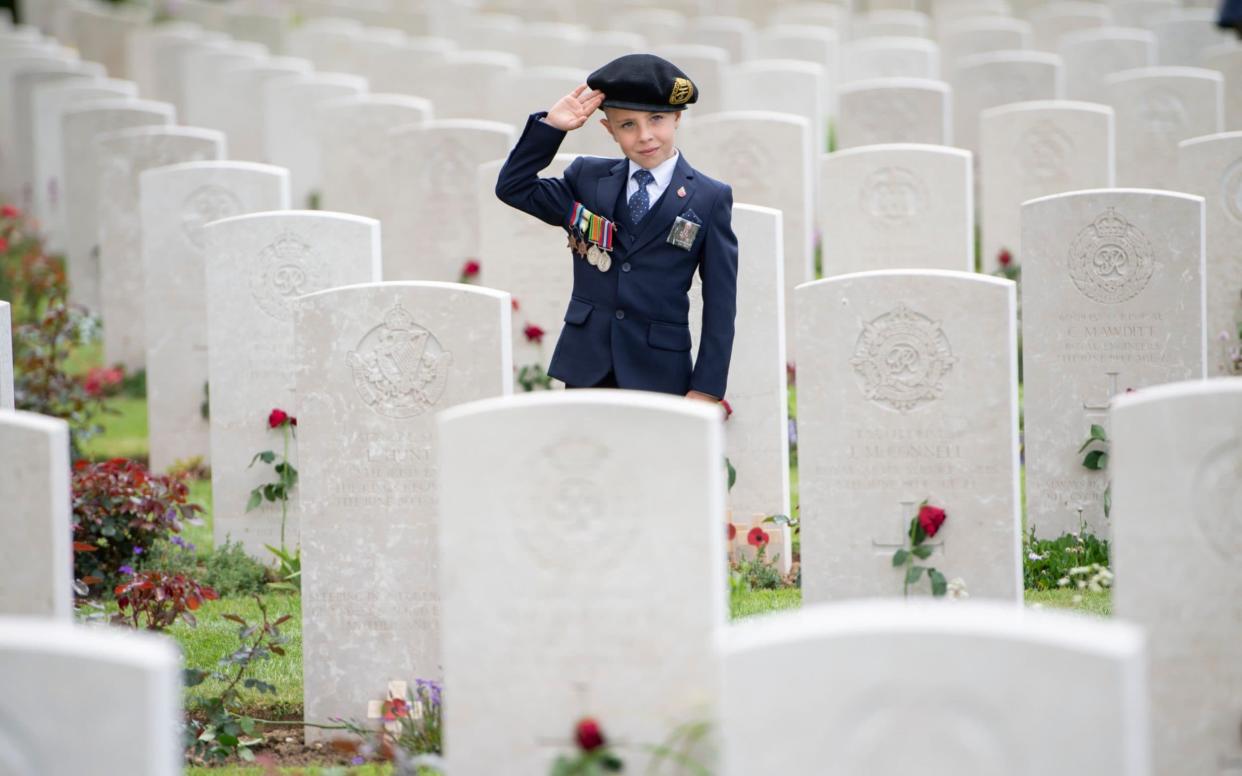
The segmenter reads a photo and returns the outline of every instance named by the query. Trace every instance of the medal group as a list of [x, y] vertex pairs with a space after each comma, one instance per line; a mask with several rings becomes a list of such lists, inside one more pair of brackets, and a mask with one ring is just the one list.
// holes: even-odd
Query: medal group
[[567, 246], [577, 255], [602, 272], [607, 272], [613, 263], [610, 253], [613, 249], [616, 230], [616, 224], [587, 210], [580, 202], [575, 202], [571, 216]]

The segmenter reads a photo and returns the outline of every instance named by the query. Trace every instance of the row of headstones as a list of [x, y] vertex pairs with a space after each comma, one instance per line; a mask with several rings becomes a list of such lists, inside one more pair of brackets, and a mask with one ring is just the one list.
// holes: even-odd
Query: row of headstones
[[[428, 328], [447, 294], [495, 335], [505, 319], [505, 294], [392, 282], [333, 290], [298, 300], [299, 359], [324, 380], [299, 406], [303, 448], [325, 448], [347, 438], [340, 473], [309, 460], [304, 489], [303, 663], [307, 720], [356, 715], [394, 679], [442, 678], [449, 693], [444, 737], [454, 773], [542, 773], [554, 755], [570, 750], [573, 720], [593, 716], [623, 746], [659, 745], [681, 725], [715, 722], [724, 773], [903, 773], [916, 765], [936, 771], [1006, 772], [1018, 762], [1040, 773], [1137, 775], [1198, 773], [1238, 761], [1235, 672], [1227, 668], [1238, 633], [1231, 528], [1242, 449], [1242, 382], [1202, 381], [1145, 389], [1112, 408], [1114, 490], [1119, 519], [1112, 549], [1117, 567], [1116, 614], [1145, 628], [1151, 652], [1132, 626], [1021, 612], [1018, 607], [965, 602], [924, 608], [879, 602], [818, 606], [737, 626], [726, 626], [722, 543], [723, 445], [719, 412], [666, 397], [599, 393], [490, 399], [407, 420], [381, 415], [352, 380], [354, 357], [368, 358], [394, 329], [439, 352], [440, 365], [454, 370], [470, 349], [450, 351], [469, 332]], [[8, 619], [0, 627], [0, 710], [7, 718], [5, 756], [41, 772], [64, 772], [56, 758], [116, 758], [128, 774], [165, 773], [175, 759], [176, 657], [166, 645], [138, 648], [139, 639]], [[0, 493], [20, 518], [4, 525], [23, 547], [4, 567], [7, 577], [65, 597], [54, 617], [65, 618], [69, 567], [67, 430], [62, 421], [0, 410], [0, 450], [23, 450], [0, 465]], [[74, 705], [111, 703], [107, 724], [85, 728], [79, 736], [106, 735], [115, 720], [147, 722], [127, 730], [133, 747], [63, 747], [50, 730], [70, 696]], [[428, 498], [403, 488], [398, 470], [414, 468], [435, 435], [441, 519], [421, 521], [396, 505]], [[0, 612], [11, 616], [30, 596], [0, 594]], [[472, 392], [452, 380], [438, 408]], [[493, 366], [491, 384], [473, 393], [502, 392], [503, 374]], [[899, 733], [912, 745], [892, 751]], [[1191, 598], [1170, 577], [1194, 586]]]

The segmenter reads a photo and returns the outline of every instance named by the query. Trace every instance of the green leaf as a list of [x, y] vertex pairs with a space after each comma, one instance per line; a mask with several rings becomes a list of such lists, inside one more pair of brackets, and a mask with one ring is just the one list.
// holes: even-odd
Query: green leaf
[[928, 575], [930, 579], [932, 588], [932, 593], [934, 597], [941, 597], [945, 595], [947, 590], [947, 581], [942, 573], [933, 568], [928, 570]]
[[199, 685], [209, 677], [209, 672], [198, 669], [185, 669], [183, 672], [183, 682], [186, 687], [191, 687]]
[[259, 454], [260, 459], [265, 463], [271, 464], [274, 461], [276, 456], [274, 451], [264, 451]]
[[239, 726], [242, 731], [248, 735], [253, 735], [255, 723], [253, 719], [246, 717], [241, 717], [238, 721]]
[[1108, 456], [1106, 452], [1097, 450], [1089, 452], [1084, 458], [1083, 463], [1084, 467], [1091, 470], [1101, 470], [1106, 467]]
[[246, 512], [251, 511], [259, 506], [263, 500], [263, 496], [260, 488], [255, 488], [250, 494], [246, 509]]
[[254, 754], [248, 747], [242, 747], [238, 749], [238, 755], [243, 761], [252, 762], [256, 759]]
[[925, 560], [930, 557], [933, 551], [932, 547], [924, 545], [920, 546], [916, 546], [912, 551], [915, 556], [921, 560]]
[[921, 545], [927, 538], [926, 533], [922, 526], [918, 521], [917, 518], [912, 518], [911, 523], [910, 535], [914, 545]]
[[1111, 487], [1111, 481], [1103, 494], [1103, 509], [1106, 518], [1110, 516], [1112, 504]]
[[910, 553], [904, 549], [899, 549], [893, 554], [892, 561], [892, 567], [899, 567], [903, 565], [907, 562]]
[[728, 475], [727, 483], [727, 487], [730, 492], [736, 483], [737, 475], [736, 470], [729, 459], [726, 457], [725, 461]]
[[913, 565], [907, 569], [906, 580], [906, 584], [913, 584], [917, 583], [921, 576], [925, 568], [921, 566]]
[[1101, 441], [1107, 441], [1107, 434], [1103, 426], [1096, 424], [1092, 424], [1090, 428], [1090, 438]]

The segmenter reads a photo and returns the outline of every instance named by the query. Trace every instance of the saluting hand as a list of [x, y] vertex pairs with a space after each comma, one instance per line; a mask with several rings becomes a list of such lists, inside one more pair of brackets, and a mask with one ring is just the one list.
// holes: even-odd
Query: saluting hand
[[557, 102], [549, 111], [544, 121], [560, 130], [567, 131], [573, 130], [583, 126], [603, 101], [605, 95], [601, 92], [594, 90], [588, 91], [587, 84], [582, 84]]

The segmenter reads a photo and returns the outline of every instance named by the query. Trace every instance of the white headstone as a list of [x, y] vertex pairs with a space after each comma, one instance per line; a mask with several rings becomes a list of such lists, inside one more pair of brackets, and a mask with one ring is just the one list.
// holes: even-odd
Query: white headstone
[[980, 177], [982, 269], [990, 274], [999, 268], [998, 257], [1002, 249], [1017, 259], [1021, 235], [1021, 204], [1027, 200], [1071, 191], [1112, 187], [1114, 183], [1114, 119], [1112, 109], [1099, 104], [1063, 101], [1047, 101], [1009, 104], [984, 111], [981, 117]]
[[[590, 39], [592, 31], [581, 25], [546, 22], [540, 22], [527, 25], [518, 40], [518, 54], [525, 69], [545, 67], [569, 67], [575, 65], [572, 53], [579, 44]], [[600, 63], [607, 61], [601, 58]]]
[[1177, 144], [1182, 140], [1223, 131], [1223, 78], [1218, 72], [1197, 68], [1162, 68], [1123, 71], [1105, 78], [1105, 95], [1116, 113], [1117, 149], [1117, 185], [1125, 187], [1141, 187], [1168, 189], [1177, 185]]
[[195, 103], [199, 96], [211, 93], [209, 88], [225, 63], [239, 63], [266, 56], [266, 51], [257, 44], [233, 42], [212, 33], [178, 45], [156, 47], [154, 52], [156, 68], [156, 87], [153, 97], [173, 103], [187, 120], [202, 113]]
[[850, 26], [850, 33], [855, 40], [880, 37], [927, 37], [930, 30], [930, 20], [926, 14], [913, 10], [883, 9], [871, 11], [856, 15]]
[[823, 104], [825, 71], [823, 67], [812, 63], [793, 60], [754, 60], [730, 67], [724, 86], [724, 108], [730, 111], [760, 111], [788, 113], [805, 117], [810, 127], [809, 146], [811, 154], [818, 154], [826, 150], [828, 142], [826, 116], [829, 112], [829, 106]]
[[558, 755], [573, 755], [575, 724], [584, 717], [596, 718], [612, 741], [636, 744], [624, 753], [627, 769], [645, 773], [651, 759], [641, 745], [662, 743], [685, 724], [706, 721], [714, 705], [720, 678], [711, 645], [725, 621], [723, 425], [719, 408], [674, 397], [606, 391], [549, 393], [476, 403], [440, 415], [442, 628], [446, 685], [457, 699], [445, 706], [445, 748], [454, 774], [545, 773]]
[[74, 82], [50, 84], [35, 89], [33, 137], [38, 138], [31, 158], [33, 163], [32, 183], [33, 203], [32, 213], [41, 226], [46, 241], [45, 247], [49, 252], [58, 253], [63, 252], [65, 224], [64, 153], [62, 130], [64, 112], [80, 104], [98, 99], [137, 98], [137, 87], [133, 82], [110, 79], [99, 79], [85, 85]]
[[[736, 481], [727, 498], [733, 523], [744, 527], [774, 515], [790, 515], [787, 368], [785, 352], [785, 297], [782, 213], [776, 209], [736, 203], [733, 208], [732, 226], [738, 240], [739, 255], [746, 258], [739, 265], [736, 332], [729, 372], [727, 398], [733, 411], [726, 423], [726, 455], [736, 471]], [[782, 571], [790, 571], [792, 551], [789, 532], [769, 523], [770, 535], [780, 538], [766, 548], [766, 557], [776, 559]], [[695, 355], [700, 341], [702, 308], [701, 280], [696, 276], [690, 293], [691, 305], [689, 319]]]
[[13, 339], [11, 309], [10, 303], [0, 300], [0, 410], [13, 410], [15, 405], [13, 361]]
[[790, 361], [794, 360], [796, 345], [793, 339], [793, 290], [798, 284], [814, 279], [813, 157], [808, 147], [808, 120], [786, 114], [740, 111], [701, 117], [683, 130], [683, 146], [694, 163], [732, 187], [735, 201], [772, 208], [782, 212], [783, 277], [785, 309], [786, 348]]
[[[384, 203], [383, 182], [392, 179], [395, 186], [386, 135], [393, 128], [428, 122], [432, 115], [431, 104], [425, 99], [403, 95], [361, 94], [322, 101], [315, 106], [312, 119], [318, 143], [322, 186], [319, 207], [373, 217], [382, 215]], [[393, 224], [385, 233], [388, 238]]]
[[64, 71], [74, 66], [73, 60], [67, 57], [42, 52], [36, 55], [27, 55], [6, 57], [0, 54], [0, 196], [9, 202], [16, 202], [20, 194], [19, 168], [29, 151], [19, 146], [15, 100], [16, 75], [28, 71]]
[[44, 87], [65, 84], [84, 85], [103, 78], [105, 71], [98, 63], [74, 62], [50, 68], [29, 69], [16, 73], [13, 77], [13, 100], [11, 108], [14, 117], [16, 164], [8, 171], [14, 175], [14, 190], [18, 196], [14, 203], [26, 212], [32, 212], [34, 205], [34, 161], [40, 147], [49, 143], [50, 139], [39, 136], [35, 131], [36, 117], [34, 99], [36, 91]]
[[64, 164], [64, 211], [66, 262], [71, 301], [96, 312], [100, 311], [99, 226], [98, 214], [99, 200], [100, 150], [94, 142], [98, 135], [132, 127], [174, 124], [175, 108], [167, 103], [121, 99], [85, 102], [64, 112], [61, 129]]
[[1163, 66], [1197, 66], [1200, 62], [1200, 55], [1205, 49], [1230, 41], [1230, 33], [1217, 27], [1218, 14], [1215, 8], [1188, 8], [1175, 10], [1163, 18], [1148, 22], [1158, 41], [1158, 61]]
[[[804, 347], [798, 354], [799, 488], [801, 509], [803, 589], [806, 602], [902, 594], [905, 569], [893, 569], [892, 555], [906, 544], [906, 531], [924, 501], [947, 512], [948, 520], [929, 544], [933, 554], [921, 564], [965, 581], [971, 596], [1021, 602], [1022, 586], [1015, 293], [1013, 282], [959, 271], [880, 271], [836, 277], [800, 287], [798, 324]], [[930, 587], [925, 576], [916, 589], [925, 595]]]
[[687, 43], [720, 47], [727, 51], [732, 62], [743, 62], [753, 57], [755, 32], [753, 23], [746, 19], [734, 16], [713, 16], [699, 15], [689, 19], [681, 39]]
[[1232, 357], [1242, 345], [1242, 253], [1238, 252], [1242, 244], [1242, 132], [1231, 132], [1182, 141], [1179, 147], [1179, 178], [1177, 190], [1201, 196], [1206, 200], [1206, 336], [1208, 344], [1207, 372], [1213, 377], [1242, 373], [1242, 358]]
[[385, 275], [387, 279], [455, 281], [460, 278], [464, 263], [479, 256], [479, 215], [477, 189], [481, 164], [506, 157], [515, 139], [512, 125], [483, 121], [457, 120], [433, 122], [391, 130], [384, 142], [391, 154], [380, 193], [382, 220], [388, 225], [385, 243]]
[[1242, 130], [1242, 88], [1238, 88], [1242, 83], [1242, 45], [1233, 44], [1213, 47], [1203, 52], [1203, 66], [1223, 73], [1227, 87], [1225, 91], [1225, 130]]
[[287, 36], [293, 25], [291, 15], [287, 10], [272, 8], [248, 11], [243, 8], [228, 7], [226, 11], [225, 32], [236, 39], [259, 43], [276, 55], [283, 54], [287, 47]]
[[[139, 176], [144, 170], [182, 162], [218, 160], [226, 156], [225, 137], [217, 131], [191, 127], [137, 127], [99, 135], [94, 141], [99, 151], [99, 197], [98, 201], [100, 292], [100, 311], [103, 324], [103, 359], [106, 364], [120, 364], [134, 372], [145, 365], [147, 341], [144, 298], [148, 288], [145, 279], [139, 199]], [[161, 296], [166, 289], [152, 287], [153, 292]]]
[[790, 24], [771, 26], [760, 31], [756, 40], [757, 57], [763, 59], [792, 59], [814, 63], [824, 68], [822, 100], [824, 106], [832, 106], [834, 101], [832, 90], [839, 79], [840, 65], [840, 39], [837, 31], [826, 27]]
[[903, 78], [936, 79], [940, 77], [940, 65], [938, 44], [923, 38], [901, 37], [877, 37], [861, 39], [845, 45], [842, 50], [841, 83], [884, 78]]
[[1146, 30], [1109, 27], [1102, 27], [1065, 34], [1060, 40], [1059, 52], [1064, 64], [1066, 95], [1068, 99], [1101, 102], [1105, 101], [1104, 81], [1107, 76], [1124, 70], [1154, 66], [1156, 62], [1156, 40], [1154, 34]]
[[74, 45], [84, 59], [100, 63], [110, 75], [121, 78], [129, 77], [127, 72], [126, 41], [128, 35], [152, 24], [155, 9], [137, 4], [126, 4], [117, 5], [105, 4], [90, 5], [84, 4], [73, 4], [68, 7], [68, 25]]
[[1022, 310], [1027, 527], [1048, 540], [1086, 525], [1102, 537], [1107, 527], [1103, 512], [1107, 473], [1085, 469], [1079, 447], [1087, 440], [1092, 425], [1107, 426], [1107, 412], [1113, 397], [1130, 389], [1205, 376], [1204, 307], [1204, 200], [1198, 197], [1159, 191], [1113, 189], [1057, 195], [1025, 203], [1022, 214]]
[[228, 103], [231, 109], [217, 118], [217, 122], [229, 138], [231, 155], [234, 159], [256, 162], [269, 162], [264, 152], [267, 131], [264, 121], [267, 110], [265, 99], [265, 84], [274, 80], [292, 75], [310, 74], [311, 64], [306, 60], [282, 57], [268, 59], [256, 64], [230, 68], [220, 75], [220, 88], [229, 96]]
[[255, 45], [245, 48], [218, 45], [195, 50], [186, 55], [182, 64], [182, 91], [184, 99], [183, 121], [189, 124], [217, 129], [236, 135], [229, 123], [233, 113], [237, 111], [236, 86], [225, 83], [226, 76], [235, 69], [261, 65], [271, 59]]
[[[1149, 775], [1146, 658], [1142, 632], [1131, 625], [1050, 612], [1032, 612], [1008, 605], [962, 602], [945, 606], [868, 601], [819, 606], [731, 627], [722, 636], [723, 694], [717, 735], [723, 746], [724, 776], [840, 774], [1059, 774], [1063, 776], [1145, 776]], [[755, 693], [755, 676], [789, 690], [783, 693]]]
[[686, 39], [684, 34], [687, 21], [685, 14], [667, 8], [645, 7], [636, 7], [634, 11], [629, 11], [615, 20], [614, 25], [617, 29], [638, 33], [642, 35], [655, 47], [679, 44]]
[[201, 28], [187, 22], [167, 21], [162, 24], [135, 30], [128, 35], [126, 46], [126, 70], [128, 77], [138, 85], [139, 92], [144, 95], [155, 95], [157, 88], [156, 63], [155, 50], [160, 47], [182, 45], [202, 35]]
[[836, 122], [836, 146], [838, 150], [866, 145], [897, 143], [915, 143], [950, 146], [952, 125], [951, 90], [946, 82], [933, 80], [904, 78], [884, 78], [856, 81], [842, 86], [838, 93], [838, 116]]
[[415, 85], [424, 69], [442, 64], [446, 61], [450, 52], [456, 50], [456, 44], [448, 38], [421, 37], [408, 39], [398, 44], [381, 46], [373, 45], [367, 53], [368, 58], [367, 77], [373, 90], [377, 92], [406, 94], [418, 97]]
[[[549, 110], [559, 99], [586, 81], [586, 73], [569, 68], [536, 67], [501, 75], [493, 84], [488, 119], [517, 126], [524, 125], [528, 116], [534, 112]], [[561, 153], [584, 154], [598, 156], [620, 156], [619, 147], [599, 121], [604, 114], [600, 113], [591, 118], [580, 130], [567, 133], [559, 148]]]
[[656, 55], [677, 63], [680, 68], [689, 75], [700, 91], [699, 98], [694, 105], [694, 111], [700, 115], [717, 112], [725, 109], [725, 88], [726, 74], [729, 64], [727, 51], [719, 47], [687, 44], [657, 46], [653, 51]]
[[[1239, 508], [1237, 494], [1242, 457], [1242, 380], [1211, 380], [1160, 386], [1119, 398], [1111, 412], [1113, 440], [1111, 461], [1116, 519], [1112, 532], [1112, 556], [1117, 577], [1113, 598], [1115, 615], [1146, 629], [1149, 641], [1154, 773], [1230, 773], [1242, 762], [1242, 744], [1238, 739], [1238, 679], [1232, 660], [1242, 633], [1237, 612], [1240, 591], [1234, 561], [1238, 545], [1234, 529]], [[1157, 566], [1178, 584], [1170, 588], [1156, 583], [1148, 571]], [[1176, 595], [1179, 589], [1200, 591], [1194, 596]]]
[[1029, 22], [1017, 19], [990, 16], [981, 18], [967, 18], [941, 25], [939, 39], [945, 76], [951, 76], [962, 58], [974, 55], [1026, 49], [1030, 47], [1033, 34]]
[[822, 231], [824, 277], [860, 271], [882, 269], [938, 269], [972, 271], [974, 262], [973, 198], [970, 153], [957, 148], [908, 144], [865, 146], [822, 156], [819, 168], [821, 200], [818, 218]]
[[1182, 4], [1177, 0], [1112, 0], [1109, 4], [1113, 12], [1115, 22], [1119, 25], [1135, 28], [1147, 28], [1154, 22], [1167, 17], [1169, 13], [1179, 9]]
[[353, 43], [362, 35], [363, 27], [359, 22], [342, 18], [311, 19], [290, 30], [286, 38], [286, 50], [289, 55], [309, 59], [314, 63], [316, 70], [350, 72], [350, 66], [357, 63], [350, 60], [354, 47]]
[[1059, 49], [1064, 35], [1084, 30], [1096, 29], [1104, 27], [1111, 22], [1111, 11], [1105, 3], [1082, 0], [1057, 0], [1035, 7], [1029, 16], [1034, 35], [1033, 40], [1034, 48], [1051, 53], [1056, 53]]
[[[565, 58], [569, 66], [575, 67], [585, 73], [591, 72], [603, 63], [627, 54], [651, 49], [644, 37], [636, 33], [621, 31], [595, 31], [590, 35], [569, 46], [569, 53]], [[692, 79], [699, 85], [698, 75], [696, 73]]]
[[[322, 724], [350, 709], [359, 717], [370, 699], [382, 697], [389, 680], [442, 680], [438, 533], [445, 521], [459, 516], [442, 514], [438, 478], [441, 465], [435, 425], [436, 414], [461, 403], [505, 395], [511, 391], [510, 300], [508, 293], [456, 284], [391, 282], [338, 288], [304, 297], [294, 304], [295, 363], [301, 475], [300, 525], [303, 553], [303, 641], [306, 720]], [[307, 728], [307, 740], [326, 738], [317, 728]]]
[[519, 58], [511, 54], [493, 51], [452, 52], [444, 63], [426, 68], [413, 87], [418, 95], [432, 100], [437, 119], [486, 119], [487, 111], [480, 96], [490, 94], [494, 81], [505, 74], [518, 72], [521, 67]]
[[289, 173], [281, 168], [242, 162], [205, 161], [171, 165], [145, 171], [139, 175], [139, 206], [145, 285], [147, 404], [150, 467], [161, 472], [177, 461], [200, 457], [209, 462], [210, 452], [209, 426], [206, 413], [208, 372], [204, 248], [204, 225], [218, 219], [249, 213], [289, 208]]
[[956, 145], [976, 153], [979, 149], [978, 139], [980, 114], [986, 109], [1013, 102], [1060, 99], [1063, 93], [1060, 57], [1055, 55], [1031, 51], [1004, 51], [960, 58], [950, 80], [953, 91], [954, 125], [953, 139]]
[[[73, 609], [73, 557], [70, 542], [72, 532], [68, 425], [64, 420], [29, 412], [15, 412], [3, 402], [3, 379], [0, 375], [0, 451], [4, 451], [0, 474], [0, 502], [5, 505], [6, 519], [0, 523], [0, 615], [28, 615], [70, 621]], [[4, 337], [8, 312], [6, 303], [0, 310], [0, 337]]]
[[[298, 296], [345, 285], [381, 280], [380, 223], [370, 218], [319, 211], [287, 211], [234, 216], [204, 227], [211, 419], [211, 445], [214, 533], [217, 546], [230, 537], [254, 556], [271, 559], [263, 545], [281, 545], [281, 510], [268, 502], [248, 514], [245, 510], [251, 490], [272, 478], [272, 471], [246, 467], [255, 454], [280, 442], [266, 424], [270, 411], [276, 407], [295, 414], [293, 299]], [[292, 502], [284, 536], [286, 548], [297, 547], [299, 534], [296, 510]]]
[[289, 169], [291, 186], [291, 201], [296, 208], [309, 207], [312, 193], [319, 191], [322, 184], [320, 146], [313, 115], [317, 106], [331, 99], [359, 95], [367, 92], [367, 82], [357, 75], [315, 73], [270, 80], [265, 86], [264, 154], [271, 162]]
[[[182, 772], [181, 659], [173, 639], [152, 634], [128, 633], [122, 629], [78, 626], [32, 618], [0, 618], [0, 704], [0, 717], [6, 721], [0, 732], [0, 749], [7, 774], [126, 774], [130, 776], [173, 776]], [[86, 708], [105, 710], [67, 744], [64, 737], [64, 722]]]

